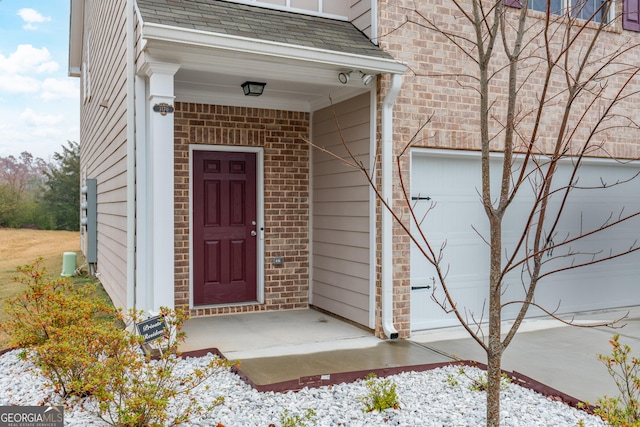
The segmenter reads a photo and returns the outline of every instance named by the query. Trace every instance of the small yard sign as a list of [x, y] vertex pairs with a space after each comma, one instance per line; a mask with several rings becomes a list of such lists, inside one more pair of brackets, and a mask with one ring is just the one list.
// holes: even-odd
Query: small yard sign
[[154, 340], [162, 337], [166, 329], [166, 324], [164, 320], [161, 316], [157, 316], [148, 319], [144, 321], [137, 324], [138, 331], [140, 335], [144, 338], [144, 342], [147, 343]]

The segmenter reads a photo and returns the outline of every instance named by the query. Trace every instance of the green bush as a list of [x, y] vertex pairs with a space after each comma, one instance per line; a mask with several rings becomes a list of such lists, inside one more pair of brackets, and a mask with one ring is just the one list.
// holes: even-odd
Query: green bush
[[640, 358], [630, 356], [631, 351], [630, 346], [619, 343], [619, 337], [617, 333], [610, 342], [612, 349], [612, 355], [598, 355], [599, 360], [604, 363], [615, 382], [620, 394], [617, 398], [605, 396], [597, 401], [598, 406], [594, 412], [600, 416], [613, 427], [640, 427]]
[[[468, 378], [471, 382], [468, 388], [472, 391], [478, 391], [480, 392], [488, 390], [488, 373], [486, 372], [481, 373], [478, 377], [473, 377], [468, 374], [464, 368], [460, 368], [459, 374], [464, 376]], [[508, 389], [508, 385], [512, 382], [506, 374], [502, 372], [500, 382], [500, 388], [504, 390]]]
[[14, 297], [5, 300], [5, 311], [8, 315], [8, 320], [0, 326], [6, 330], [11, 337], [10, 346], [15, 347], [27, 348], [43, 344], [53, 335], [59, 335], [64, 328], [71, 326], [88, 327], [99, 321], [109, 321], [117, 318], [117, 311], [111, 306], [95, 296], [95, 285], [72, 286], [66, 278], [53, 279], [48, 275], [40, 257], [33, 264], [17, 267], [19, 275], [13, 278], [14, 282], [26, 285], [26, 290]]
[[88, 325], [71, 325], [55, 331], [49, 340], [35, 347], [32, 352], [35, 363], [40, 367], [46, 377], [50, 379], [58, 392], [64, 396], [86, 396], [94, 394], [99, 384], [96, 379], [101, 378], [104, 367], [103, 362], [114, 355], [109, 352], [112, 343], [122, 341], [122, 332], [113, 326], [102, 322], [98, 322]]
[[[99, 402], [100, 418], [110, 425], [126, 427], [161, 426], [181, 424], [223, 402], [225, 397], [220, 396], [210, 406], [202, 407], [192, 394], [193, 390], [219, 369], [226, 369], [232, 366], [232, 362], [213, 357], [205, 367], [184, 375], [175, 375], [175, 368], [179, 362], [178, 345], [184, 341], [185, 335], [180, 329], [187, 316], [185, 310], [171, 310], [161, 307], [161, 314], [167, 325], [162, 346], [164, 350], [157, 360], [151, 360], [139, 351], [139, 343], [126, 338], [121, 341], [113, 341], [117, 346], [109, 350], [111, 355], [103, 360], [99, 374], [91, 380], [98, 386], [94, 391], [94, 395]], [[167, 411], [169, 403], [180, 401], [180, 410], [176, 416], [170, 417]], [[131, 320], [137, 323], [140, 319], [140, 312], [131, 312]], [[124, 337], [131, 337], [131, 333], [123, 332]]]
[[[167, 328], [160, 342], [161, 356], [155, 361], [141, 352], [142, 338], [131, 331], [141, 319], [141, 312], [132, 311], [127, 320], [116, 310], [94, 295], [96, 290], [90, 285], [73, 286], [65, 279], [49, 279], [39, 259], [32, 265], [18, 267], [23, 276], [16, 277], [16, 281], [27, 285], [27, 289], [17, 297], [7, 300], [6, 310], [10, 317], [5, 326], [12, 335], [12, 345], [27, 349], [24, 354], [33, 360], [63, 396], [88, 396], [98, 401], [98, 416], [110, 425], [127, 427], [160, 426], [180, 424], [225, 400], [221, 396], [206, 407], [201, 407], [191, 392], [217, 370], [230, 367], [234, 364], [214, 357], [206, 366], [185, 375], [176, 375], [175, 369], [179, 362], [178, 345], [186, 338], [181, 328], [188, 315], [184, 310], [161, 309]], [[168, 415], [168, 407], [173, 402], [179, 402], [179, 408], [174, 416]]]
[[282, 427], [307, 427], [309, 422], [314, 425], [318, 422], [315, 420], [316, 412], [311, 408], [307, 408], [304, 414], [305, 415], [291, 414], [289, 410], [286, 408], [280, 416], [280, 422]]
[[18, 267], [19, 275], [13, 278], [15, 282], [26, 285], [26, 289], [15, 297], [6, 300], [5, 310], [8, 315], [7, 323], [2, 325], [10, 334], [10, 346], [28, 349], [27, 354], [63, 396], [75, 395], [84, 396], [92, 393], [93, 386], [89, 380], [93, 371], [100, 368], [100, 362], [105, 356], [104, 345], [117, 330], [115, 323], [119, 317], [118, 311], [101, 299], [94, 296], [96, 292], [95, 285], [74, 286], [65, 278], [52, 279], [47, 273], [40, 258], [32, 264]]
[[365, 379], [365, 383], [368, 393], [364, 396], [360, 396], [359, 399], [365, 406], [362, 412], [383, 411], [391, 408], [398, 409], [399, 407], [399, 402], [395, 383], [389, 379], [378, 379], [375, 373], [370, 373]]

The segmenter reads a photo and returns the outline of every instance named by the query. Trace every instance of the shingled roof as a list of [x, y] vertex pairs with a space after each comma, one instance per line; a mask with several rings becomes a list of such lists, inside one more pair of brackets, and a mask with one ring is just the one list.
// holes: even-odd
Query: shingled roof
[[390, 55], [371, 42], [365, 35], [349, 22], [235, 3], [219, 0], [136, 0], [144, 23], [160, 24], [175, 27], [250, 38], [269, 41], [379, 58], [392, 59]]

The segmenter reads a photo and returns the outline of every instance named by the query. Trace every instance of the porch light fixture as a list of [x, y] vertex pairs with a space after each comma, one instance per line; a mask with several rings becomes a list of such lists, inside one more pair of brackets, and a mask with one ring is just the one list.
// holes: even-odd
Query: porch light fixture
[[373, 79], [374, 76], [373, 75], [361, 73], [362, 75], [362, 81], [364, 85], [369, 85]]
[[342, 72], [338, 74], [338, 79], [340, 83], [345, 84], [349, 82], [350, 76], [352, 72], [353, 71], [348, 71], [350, 72]]
[[243, 90], [245, 96], [259, 96], [263, 93], [266, 83], [259, 82], [245, 81], [241, 86]]
[[[356, 72], [356, 71], [351, 71], [345, 72], [341, 72], [338, 74], [338, 78], [339, 82], [343, 84], [347, 84], [349, 82], [352, 73]], [[369, 85], [373, 79], [374, 75], [366, 74], [361, 71], [357, 71], [360, 75], [363, 83], [365, 85]]]

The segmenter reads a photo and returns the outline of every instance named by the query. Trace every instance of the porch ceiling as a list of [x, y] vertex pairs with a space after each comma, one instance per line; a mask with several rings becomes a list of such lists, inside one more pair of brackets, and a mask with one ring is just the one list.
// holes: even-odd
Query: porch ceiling
[[[205, 2], [194, 0], [162, 0], [162, 6], [156, 1], [139, 0], [141, 15], [142, 61], [158, 61], [179, 64], [180, 68], [175, 77], [175, 92], [177, 101], [184, 101], [306, 111], [311, 111], [369, 90], [362, 82], [359, 73], [354, 73], [346, 86], [338, 82], [338, 73], [356, 70], [367, 74], [402, 73], [406, 68], [372, 43], [350, 23], [260, 8], [221, 1]], [[268, 85], [261, 97], [244, 97], [240, 85], [247, 80], [264, 82]], [[182, 14], [160, 13], [160, 8], [180, 7]], [[253, 24], [251, 32], [247, 32], [240, 16], [248, 17]], [[227, 12], [241, 12], [245, 15], [233, 15], [230, 24]], [[268, 31], [274, 26], [281, 26], [275, 31]]]
[[[181, 66], [175, 77], [175, 92], [177, 101], [198, 102], [225, 105], [238, 105], [299, 111], [312, 111], [327, 105], [332, 101], [338, 102], [369, 90], [355, 74], [346, 85], [339, 83], [338, 73], [354, 69], [341, 64], [325, 64], [252, 54], [240, 54], [217, 49], [179, 45], [172, 45], [165, 42], [148, 43], [145, 52], [145, 60], [175, 63]], [[263, 95], [259, 97], [244, 97], [240, 84], [247, 80], [267, 83]], [[365, 71], [376, 75], [376, 71]]]

